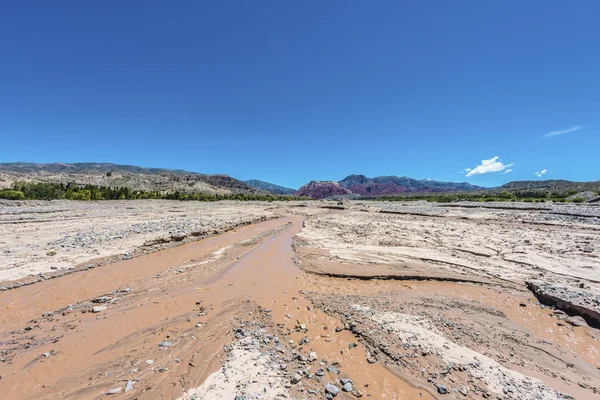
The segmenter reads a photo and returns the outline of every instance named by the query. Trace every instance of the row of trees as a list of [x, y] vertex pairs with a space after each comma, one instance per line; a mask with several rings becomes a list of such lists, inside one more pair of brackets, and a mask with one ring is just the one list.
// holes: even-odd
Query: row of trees
[[80, 200], [127, 200], [150, 199], [159, 199], [205, 201], [233, 200], [248, 201], [255, 200], [259, 201], [298, 200], [296, 196], [268, 194], [248, 194], [244, 193], [230, 194], [191, 193], [164, 191], [149, 191], [133, 190], [127, 187], [111, 187], [103, 186], [51, 183], [23, 182], [14, 182], [11, 189], [0, 190], [0, 199], [19, 200], [53, 200], [57, 199]]

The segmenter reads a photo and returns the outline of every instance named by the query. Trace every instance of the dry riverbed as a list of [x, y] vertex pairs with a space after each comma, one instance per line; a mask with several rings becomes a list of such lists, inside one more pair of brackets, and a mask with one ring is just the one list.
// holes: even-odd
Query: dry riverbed
[[[214, 203], [143, 201], [82, 203], [62, 202], [8, 202], [0, 204], [0, 221], [9, 233], [2, 237], [0, 311], [0, 399], [118, 398], [131, 399], [317, 399], [330, 398], [421, 399], [425, 398], [582, 399], [600, 397], [600, 333], [594, 326], [600, 267], [597, 246], [600, 230], [593, 214], [595, 209], [580, 206], [555, 214], [545, 208], [481, 208], [468, 204], [437, 205], [364, 202], [336, 203]], [[15, 280], [36, 283], [14, 285]]]

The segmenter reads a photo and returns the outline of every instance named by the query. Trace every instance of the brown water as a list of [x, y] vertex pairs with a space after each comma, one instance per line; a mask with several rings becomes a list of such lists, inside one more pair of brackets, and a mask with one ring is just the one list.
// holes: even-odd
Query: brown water
[[[199, 386], [208, 375], [219, 368], [223, 345], [231, 341], [231, 322], [234, 317], [248, 319], [254, 303], [272, 310], [273, 323], [282, 325], [283, 332], [292, 331], [298, 320], [309, 328], [306, 334], [290, 333], [286, 340], [297, 340], [306, 335], [311, 339], [303, 351], [316, 351], [320, 359], [340, 362], [342, 374], [354, 380], [355, 386], [376, 399], [395, 399], [432, 398], [425, 390], [416, 388], [397, 377], [381, 364], [368, 364], [362, 346], [349, 350], [348, 344], [357, 341], [348, 331], [334, 332], [339, 321], [318, 311], [309, 310], [310, 303], [301, 295], [301, 273], [293, 261], [292, 236], [302, 228], [301, 217], [290, 217], [246, 227], [212, 238], [25, 287], [0, 293], [0, 348], [6, 361], [0, 364], [0, 399], [56, 399], [61, 398], [98, 399], [109, 389], [123, 386], [126, 379], [140, 379], [133, 392], [119, 397], [142, 399], [169, 399], [178, 397], [184, 389]], [[119, 302], [109, 305], [107, 310], [97, 314], [76, 310], [42, 321], [40, 314], [101, 295], [125, 286], [133, 290]], [[244, 244], [256, 236], [290, 223], [289, 227], [260, 244]], [[157, 344], [164, 340], [173, 341], [172, 348], [160, 349]], [[199, 317], [200, 305], [207, 308], [208, 315]], [[146, 359], [155, 360], [151, 366], [145, 363]], [[28, 331], [21, 330], [26, 326], [33, 327]], [[48, 357], [42, 356], [47, 352], [54, 352]], [[169, 369], [161, 373], [158, 368]]]

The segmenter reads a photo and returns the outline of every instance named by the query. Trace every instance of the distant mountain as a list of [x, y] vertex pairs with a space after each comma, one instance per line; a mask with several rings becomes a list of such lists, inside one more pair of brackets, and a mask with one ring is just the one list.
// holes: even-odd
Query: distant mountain
[[241, 181], [226, 175], [209, 175], [185, 171], [156, 168], [147, 168], [135, 166], [106, 163], [60, 163], [46, 164], [24, 163], [0, 163], [0, 188], [9, 187], [15, 181], [49, 182], [66, 184], [71, 183], [82, 185], [90, 184], [98, 186], [121, 187], [127, 187], [134, 190], [153, 191], [176, 191], [188, 193], [212, 193], [216, 194], [259, 193], [263, 192]]
[[245, 183], [254, 188], [276, 194], [289, 195], [295, 194], [297, 190], [278, 185], [258, 180], [253, 179], [244, 181]]
[[182, 170], [178, 170], [159, 168], [149, 168], [137, 166], [108, 163], [80, 162], [81, 163], [41, 163], [15, 162], [13, 163], [0, 163], [0, 170], [19, 172], [55, 172], [78, 173], [100, 172], [123, 171], [132, 173], [153, 174], [161, 173], [182, 174], [189, 174], [206, 175]]
[[582, 182], [576, 182], [565, 180], [535, 180], [533, 181], [513, 181], [499, 187], [495, 190], [504, 191], [526, 191], [533, 190], [538, 191], [561, 192], [578, 191], [576, 192], [593, 191], [600, 191], [600, 181]]
[[340, 186], [347, 189], [353, 193], [359, 194], [365, 196], [374, 196], [400, 194], [410, 192], [436, 192], [459, 191], [484, 190], [485, 188], [477, 186], [464, 182], [460, 183], [452, 182], [445, 182], [429, 180], [419, 180], [407, 177], [389, 176], [382, 176], [373, 178], [369, 178], [363, 175], [351, 175], [338, 182]]
[[341, 187], [339, 183], [332, 181], [312, 181], [307, 184], [301, 187], [296, 193], [297, 196], [303, 196], [312, 198], [317, 199], [322, 199], [333, 196], [342, 195], [346, 195], [352, 193], [348, 189]]

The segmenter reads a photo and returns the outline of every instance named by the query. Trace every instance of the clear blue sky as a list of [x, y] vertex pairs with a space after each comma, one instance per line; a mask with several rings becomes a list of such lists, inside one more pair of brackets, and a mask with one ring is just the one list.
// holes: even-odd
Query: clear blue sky
[[0, 162], [18, 161], [49, 162], [105, 161], [155, 167], [180, 168], [207, 173], [225, 173], [240, 179], [256, 178], [296, 188], [312, 179], [339, 180], [350, 174], [409, 176], [493, 186], [510, 180], [541, 179], [533, 174], [545, 170], [544, 179], [600, 180], [600, 2], [596, 0], [466, 1], [261, 1], [22, 1], [0, 4]]

